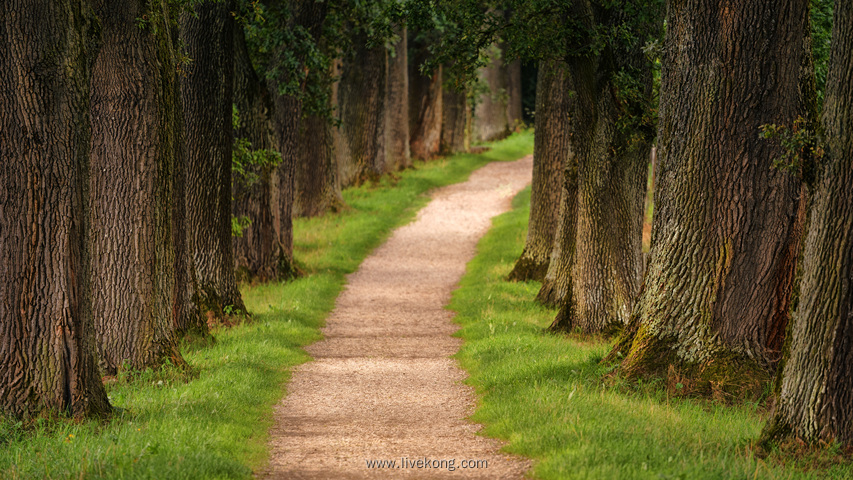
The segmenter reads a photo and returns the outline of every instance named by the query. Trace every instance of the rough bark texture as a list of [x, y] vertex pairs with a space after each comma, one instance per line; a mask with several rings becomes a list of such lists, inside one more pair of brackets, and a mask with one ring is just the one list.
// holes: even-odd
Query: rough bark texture
[[[232, 179], [233, 196], [232, 213], [235, 217], [247, 217], [251, 222], [240, 237], [232, 237], [232, 245], [237, 279], [243, 281], [278, 279], [282, 253], [273, 223], [272, 180], [273, 166], [247, 166], [252, 181], [236, 176]], [[278, 139], [273, 128], [273, 102], [265, 83], [260, 79], [251, 63], [242, 28], [236, 27], [234, 31], [234, 78], [233, 101], [238, 111], [240, 124], [234, 131], [234, 138], [248, 140], [254, 150], [279, 151]]]
[[510, 128], [508, 117], [507, 77], [503, 59], [503, 52], [497, 45], [493, 45], [488, 54], [490, 64], [480, 69], [479, 76], [485, 91], [477, 100], [473, 115], [473, 123], [472, 140], [479, 142], [489, 141], [503, 138], [509, 134]]
[[[175, 329], [183, 315], [187, 276], [184, 245], [185, 241], [183, 169], [179, 96], [172, 41], [167, 10], [158, 1], [149, 6], [141, 2], [111, 2], [95, 1], [95, 11], [101, 23], [102, 44], [93, 67], [91, 94], [91, 189], [90, 194], [93, 315], [97, 332], [100, 365], [103, 372], [114, 375], [120, 367], [135, 369], [157, 366], [167, 359], [182, 362], [176, 343]], [[157, 21], [143, 29], [137, 27], [136, 19], [147, 15]]]
[[[548, 268], [537, 296], [537, 301], [545, 305], [552, 306], [559, 305], [572, 289], [572, 270], [574, 263], [577, 225], [578, 189], [578, 167], [576, 157], [570, 152], [566, 160], [561, 190], [557, 229], [555, 233]], [[558, 323], [553, 329], [559, 329]]]
[[[298, 274], [293, 261], [293, 233], [292, 220], [296, 187], [297, 163], [300, 158], [299, 145], [300, 127], [302, 123], [303, 107], [301, 99], [291, 95], [280, 95], [279, 86], [297, 81], [303, 93], [306, 85], [308, 71], [303, 78], [290, 78], [293, 72], [288, 73], [286, 65], [280, 77], [269, 80], [270, 90], [274, 92], [275, 114], [275, 126], [283, 160], [274, 173], [272, 180], [273, 223], [281, 253], [278, 269], [280, 278], [294, 277]], [[308, 31], [317, 43], [327, 14], [328, 2], [313, 2], [289, 1], [289, 8], [294, 13], [291, 19], [292, 24]], [[289, 54], [286, 50], [289, 45], [282, 45], [282, 51], [274, 52], [275, 61], [284, 62]], [[304, 59], [298, 58], [299, 64], [304, 64]]]
[[182, 81], [181, 88], [185, 127], [184, 151], [187, 164], [186, 201], [189, 248], [192, 256], [197, 283], [196, 302], [202, 311], [219, 317], [227, 305], [245, 311], [235, 276], [231, 241], [231, 200], [233, 77], [233, 35], [234, 21], [231, 15], [231, 2], [216, 2], [209, 0], [195, 7], [196, 15], [184, 14], [181, 23], [181, 36], [188, 55], [192, 60]]
[[[293, 215], [307, 217], [320, 215], [328, 210], [339, 208], [343, 203], [334, 155], [332, 128], [329, 120], [320, 114], [309, 112], [302, 117], [297, 127], [294, 172]], [[321, 30], [326, 14], [326, 6], [315, 2], [314, 4], [302, 3], [301, 12], [296, 21], [309, 30], [317, 41], [321, 42]], [[314, 73], [307, 81], [318, 81], [330, 95], [331, 71]]]
[[0, 210], [0, 348], [0, 411], [14, 416], [31, 417], [49, 409], [79, 416], [108, 414], [111, 409], [97, 369], [95, 335], [91, 309], [90, 268], [87, 247], [89, 238], [88, 191], [90, 134], [89, 119], [89, 67], [95, 45], [96, 26], [89, 3], [71, 0], [13, 1], [5, 3], [0, 24]]
[[386, 171], [385, 152], [385, 98], [387, 65], [387, 52], [384, 46], [369, 48], [365, 46], [366, 38], [361, 37], [354, 39], [353, 53], [342, 61], [340, 78], [337, 83], [336, 96], [337, 116], [340, 122], [339, 128], [335, 130], [335, 152], [342, 186], [358, 185], [368, 180], [377, 178]]
[[853, 3], [836, 1], [831, 56], [823, 114], [827, 143], [827, 154], [812, 206], [804, 254], [798, 307], [793, 319], [789, 355], [784, 364], [779, 405], [776, 416], [765, 433], [778, 434], [787, 431], [808, 442], [837, 441], [846, 446], [853, 445], [853, 321], [853, 53]]
[[335, 162], [333, 128], [328, 119], [317, 115], [309, 115], [303, 119], [300, 127], [298, 145], [300, 160], [297, 165], [297, 187], [294, 200], [294, 212], [296, 216], [311, 217], [320, 215], [329, 210], [335, 210], [343, 205], [337, 166]]
[[707, 0], [669, 4], [662, 76], [656, 204], [649, 265], [635, 313], [636, 333], [620, 369], [628, 376], [667, 376], [680, 382], [686, 390], [701, 394], [759, 394], [779, 358], [787, 321], [801, 224], [798, 214], [799, 181], [793, 175], [771, 167], [772, 159], [780, 157], [780, 148], [757, 137], [761, 124], [790, 124], [805, 110], [799, 75], [807, 44], [808, 0], [740, 0], [726, 4]]
[[570, 83], [566, 80], [567, 66], [563, 62], [541, 61], [538, 76], [536, 111], [531, 205], [526, 242], [523, 251], [508, 278], [515, 281], [543, 280], [547, 272], [557, 227], [565, 165], [570, 152], [570, 138], [571, 100]]
[[401, 170], [411, 166], [410, 136], [409, 123], [409, 77], [407, 27], [402, 27], [397, 30], [400, 39], [396, 44], [387, 61], [386, 108], [386, 138], [385, 142], [386, 150], [386, 164], [390, 170]]
[[411, 135], [410, 143], [412, 156], [423, 159], [428, 159], [438, 154], [440, 150], [441, 131], [443, 114], [443, 92], [442, 69], [441, 65], [428, 75], [421, 74], [420, 67], [429, 57], [428, 45], [414, 36], [410, 42], [412, 57], [409, 67], [409, 115], [409, 123]]
[[465, 150], [468, 144], [467, 137], [468, 132], [467, 127], [467, 96], [465, 91], [458, 91], [452, 86], [444, 85], [442, 89], [442, 124], [441, 129], [440, 152], [443, 154], [448, 154]]
[[569, 70], [575, 96], [573, 103], [571, 152], [577, 157], [578, 177], [577, 237], [571, 296], [564, 298], [555, 325], [566, 331], [575, 330], [589, 334], [612, 334], [628, 322], [639, 287], [643, 270], [642, 233], [646, 179], [651, 140], [633, 128], [619, 128], [620, 121], [630, 108], [621, 97], [613, 79], [614, 73], [622, 69], [632, 71], [644, 89], [641, 94], [650, 99], [652, 94], [652, 76], [639, 47], [632, 51], [610, 54], [614, 64], [603, 61], [602, 57], [578, 59], [570, 63]]

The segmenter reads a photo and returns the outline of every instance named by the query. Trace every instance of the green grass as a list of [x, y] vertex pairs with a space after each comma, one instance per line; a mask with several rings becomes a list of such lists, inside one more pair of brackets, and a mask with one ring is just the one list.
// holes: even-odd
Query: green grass
[[616, 380], [605, 383], [601, 377], [609, 371], [598, 362], [608, 352], [609, 344], [601, 341], [587, 341], [543, 333], [557, 311], [541, 307], [534, 300], [539, 286], [538, 282], [518, 283], [503, 281], [523, 248], [529, 209], [529, 188], [514, 199], [514, 210], [495, 219], [493, 228], [479, 244], [477, 256], [471, 263], [450, 305], [462, 327], [458, 334], [466, 341], [457, 357], [471, 375], [468, 381], [482, 397], [473, 420], [485, 424], [485, 434], [509, 441], [505, 450], [535, 459], [532, 476], [545, 479], [608, 479], [853, 478], [853, 464], [837, 462], [839, 457], [832, 447], [791, 460], [776, 451], [764, 460], [754, 458], [748, 445], [757, 438], [765, 420], [763, 406], [752, 404], [729, 406], [693, 399], [671, 398], [660, 384], [629, 386]]
[[26, 424], [0, 418], [0, 478], [185, 479], [248, 478], [267, 462], [267, 432], [272, 423], [272, 406], [282, 398], [291, 367], [310, 359], [301, 348], [321, 338], [319, 331], [345, 281], [345, 275], [354, 271], [366, 255], [384, 240], [394, 228], [411, 220], [428, 199], [424, 194], [433, 188], [465, 180], [471, 171], [491, 161], [514, 160], [532, 151], [532, 132], [524, 132], [494, 145], [492, 150], [482, 155], [459, 155], [426, 163], [370, 186], [346, 190], [343, 198], [350, 208], [341, 213], [295, 222], [295, 256], [307, 275], [289, 283], [275, 283], [243, 288], [244, 301], [254, 316], [252, 322], [218, 332], [214, 345], [188, 344], [183, 347], [184, 358], [193, 366], [195, 373], [188, 382], [183, 372], [170, 366], [123, 376], [107, 386], [112, 403], [124, 410], [106, 422], [39, 419]]

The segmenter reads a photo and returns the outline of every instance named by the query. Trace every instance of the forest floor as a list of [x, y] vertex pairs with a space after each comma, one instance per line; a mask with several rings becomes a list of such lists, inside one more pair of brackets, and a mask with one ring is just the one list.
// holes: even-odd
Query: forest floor
[[492, 217], [510, 209], [512, 197], [531, 181], [532, 155], [517, 161], [492, 163], [474, 172], [468, 181], [434, 191], [431, 202], [419, 212], [415, 221], [396, 230], [386, 243], [373, 252], [349, 279], [323, 329], [324, 339], [306, 348], [314, 360], [295, 368], [285, 399], [277, 406], [270, 441], [270, 464], [261, 477], [276, 478], [428, 478], [450, 476], [490, 478], [520, 478], [529, 467], [528, 461], [499, 452], [500, 442], [475, 435], [480, 426], [468, 421], [476, 402], [473, 390], [462, 383], [466, 375], [451, 356], [460, 348], [461, 340], [452, 336], [458, 328], [446, 306], [470, 259], [474, 258], [477, 241], [489, 229]]

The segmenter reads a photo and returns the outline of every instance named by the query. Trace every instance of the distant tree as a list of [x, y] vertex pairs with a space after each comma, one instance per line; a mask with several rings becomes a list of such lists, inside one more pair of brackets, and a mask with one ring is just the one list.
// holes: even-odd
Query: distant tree
[[0, 365], [0, 410], [17, 417], [33, 417], [49, 409], [78, 417], [108, 414], [112, 411], [98, 371], [93, 316], [89, 245], [90, 225], [88, 186], [90, 165], [89, 81], [93, 54], [97, 47], [97, 22], [89, 2], [77, 0], [53, 0], [26, 2], [13, 0], [5, 3], [0, 24], [0, 226]]
[[780, 157], [780, 147], [758, 137], [760, 126], [774, 123], [792, 125], [799, 116], [808, 116], [809, 91], [804, 80], [812, 78], [808, 37], [808, 0], [742, 0], [726, 3], [704, 0], [690, 3], [670, 2], [667, 14], [667, 36], [664, 42], [654, 219], [650, 256], [643, 287], [627, 333], [615, 351], [625, 356], [619, 370], [628, 377], [663, 377], [681, 385], [684, 391], [723, 396], [761, 394], [781, 355], [795, 273], [794, 269], [802, 226], [801, 183], [797, 176], [773, 167], [773, 159]]
[[[810, 221], [803, 254], [802, 281], [799, 287], [799, 301], [790, 331], [791, 336], [783, 367], [779, 402], [775, 417], [765, 429], [764, 439], [774, 439], [789, 433], [809, 442], [837, 442], [846, 447], [853, 445], [853, 405], [850, 395], [853, 390], [853, 128], [853, 40], [853, 3], [836, 1], [835, 16], [823, 114], [826, 153], [821, 160], [819, 176], [810, 211]], [[801, 145], [806, 150], [815, 146]]]
[[[101, 44], [92, 69], [91, 96], [91, 187], [90, 191], [91, 233], [90, 239], [93, 309], [102, 371], [113, 375], [122, 366], [138, 369], [155, 366], [168, 359], [182, 363], [176, 340], [176, 329], [194, 309], [187, 304], [189, 274], [185, 245], [186, 241], [182, 131], [176, 56], [177, 27], [169, 9], [156, 0], [148, 4], [95, 0], [95, 11], [100, 21]], [[145, 24], [137, 25], [140, 18], [149, 19]]]
[[413, 53], [409, 67], [409, 123], [411, 135], [410, 142], [412, 155], [422, 159], [428, 159], [440, 153], [440, 145], [443, 114], [443, 83], [442, 66], [438, 65], [429, 72], [423, 73], [419, 69], [430, 55], [428, 47], [433, 31], [422, 32], [415, 30], [409, 30], [409, 50]]
[[410, 145], [409, 112], [409, 89], [410, 83], [408, 45], [408, 32], [406, 27], [397, 25], [394, 30], [394, 35], [399, 39], [389, 51], [388, 66], [388, 79], [386, 83], [386, 137], [385, 141], [386, 151], [386, 164], [390, 170], [400, 170], [412, 166]]

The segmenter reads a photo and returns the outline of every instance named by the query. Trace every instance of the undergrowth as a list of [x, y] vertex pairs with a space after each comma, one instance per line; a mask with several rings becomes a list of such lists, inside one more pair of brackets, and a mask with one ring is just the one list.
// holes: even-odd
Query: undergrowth
[[108, 421], [71, 421], [61, 417], [41, 418], [26, 422], [0, 417], [0, 479], [31, 479], [194, 479], [251, 478], [253, 471], [262, 469], [268, 459], [267, 442], [273, 407], [284, 395], [291, 368], [310, 359], [301, 347], [320, 339], [319, 330], [344, 285], [345, 275], [354, 271], [364, 258], [387, 237], [394, 228], [411, 220], [427, 199], [426, 192], [433, 188], [465, 180], [471, 171], [493, 160], [510, 161], [532, 152], [532, 132], [525, 132], [493, 145], [493, 149], [481, 155], [462, 155], [417, 164], [416, 168], [343, 193], [348, 209], [313, 219], [297, 219], [294, 223], [294, 253], [306, 275], [291, 282], [242, 287], [243, 299], [253, 318], [230, 329], [218, 329], [215, 342], [200, 341], [186, 342], [181, 349], [190, 370], [169, 365], [141, 372], [125, 372], [107, 380], [107, 391], [117, 413]]
[[492, 229], [479, 244], [477, 257], [468, 264], [467, 272], [451, 302], [464, 344], [457, 357], [470, 376], [468, 380], [482, 399], [472, 420], [485, 425], [484, 434], [508, 441], [505, 450], [534, 459], [533, 477], [545, 479], [726, 479], [853, 478], [853, 465], [831, 446], [795, 451], [784, 445], [760, 459], [753, 446], [767, 417], [765, 405], [754, 402], [728, 406], [718, 402], [677, 397], [658, 381], [630, 384], [606, 376], [612, 368], [599, 362], [610, 350], [610, 342], [576, 336], [554, 335], [544, 331], [558, 311], [542, 307], [534, 300], [540, 284], [504, 281], [521, 251], [525, 240], [530, 192], [528, 188], [515, 198], [513, 211], [496, 218]]

